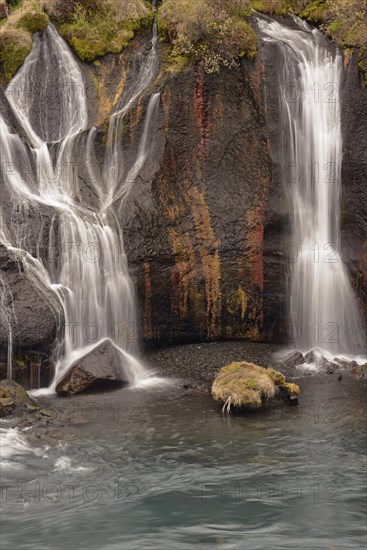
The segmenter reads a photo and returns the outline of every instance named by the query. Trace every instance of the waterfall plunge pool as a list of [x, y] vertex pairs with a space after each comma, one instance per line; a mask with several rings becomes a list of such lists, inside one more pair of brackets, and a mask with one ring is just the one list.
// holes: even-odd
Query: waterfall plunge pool
[[148, 389], [123, 389], [111, 392], [62, 398], [51, 396], [41, 398], [44, 406], [60, 411], [56, 424], [11, 430], [5, 421], [0, 426], [7, 429], [7, 441], [2, 450], [2, 548], [49, 550], [84, 549], [98, 550], [171, 549], [280, 549], [365, 549], [366, 481], [366, 423], [365, 380], [358, 380], [346, 373], [341, 380], [326, 374], [296, 374], [301, 393], [299, 407], [280, 406], [264, 411], [223, 417], [218, 406], [210, 396], [183, 390], [183, 384], [195, 373], [186, 366], [196, 357], [204, 377], [210, 378], [216, 368], [214, 358], [222, 362], [245, 352], [260, 361], [277, 348], [273, 346], [227, 342], [182, 346], [152, 352], [148, 358], [161, 373], [177, 375], [181, 372], [185, 380], [176, 379], [172, 384]]

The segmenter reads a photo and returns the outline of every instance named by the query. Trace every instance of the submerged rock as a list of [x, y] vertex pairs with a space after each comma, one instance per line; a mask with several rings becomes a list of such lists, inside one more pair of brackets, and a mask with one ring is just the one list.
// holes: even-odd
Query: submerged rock
[[30, 397], [24, 388], [20, 385], [8, 379], [0, 380], [0, 416], [4, 416], [11, 413], [19, 410], [38, 411], [40, 407], [36, 401]]
[[82, 392], [86, 390], [96, 390], [116, 387], [120, 387], [128, 383], [127, 368], [127, 361], [122, 354], [113, 344], [109, 339], [104, 341], [75, 363], [61, 381], [56, 385], [56, 392], [61, 395], [70, 395]]
[[234, 362], [222, 368], [214, 381], [212, 388], [212, 394], [215, 400], [225, 403], [221, 412], [230, 412], [231, 405], [237, 408], [252, 409], [260, 408], [270, 401], [277, 398], [281, 398], [292, 404], [296, 404], [299, 393], [299, 387], [295, 384], [287, 383], [283, 374], [272, 369], [268, 369], [248, 362]]

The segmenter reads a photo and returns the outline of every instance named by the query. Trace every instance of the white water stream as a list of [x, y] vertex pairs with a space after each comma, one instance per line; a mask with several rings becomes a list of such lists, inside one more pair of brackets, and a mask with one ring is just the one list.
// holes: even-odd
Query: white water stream
[[289, 194], [291, 209], [291, 232], [294, 250], [290, 267], [290, 322], [296, 346], [303, 352], [317, 347], [328, 354], [357, 355], [364, 352], [365, 340], [363, 326], [348, 272], [340, 253], [340, 215], [342, 140], [339, 92], [342, 67], [342, 58], [340, 53], [328, 45], [322, 33], [295, 17], [296, 28], [292, 29], [277, 22], [260, 20], [259, 25], [265, 40], [275, 43], [281, 60], [281, 68], [278, 73], [280, 92], [279, 96], [280, 118], [279, 138], [281, 160], [284, 182]]
[[[4, 219], [1, 220], [2, 242], [20, 257], [27, 272], [32, 264], [32, 272], [42, 285], [47, 286], [62, 303], [65, 317], [65, 333], [59, 346], [55, 377], [48, 391], [54, 391], [56, 384], [75, 361], [108, 337], [118, 349], [130, 383], [141, 383], [149, 374], [135, 356], [137, 349], [137, 327], [134, 289], [128, 271], [121, 230], [112, 207], [125, 198], [144, 164], [150, 151], [150, 123], [159, 106], [159, 94], [155, 93], [151, 95], [135, 162], [126, 173], [119, 136], [119, 127], [124, 116], [157, 75], [158, 61], [156, 52], [157, 30], [154, 22], [152, 46], [148, 55], [142, 56], [135, 81], [123, 97], [117, 110], [111, 117], [108, 133], [104, 166], [100, 175], [88, 161], [93, 155], [95, 127], [88, 133], [85, 161], [98, 198], [98, 209], [93, 209], [79, 201], [77, 165], [80, 160], [77, 156], [79, 137], [88, 127], [87, 104], [83, 76], [71, 51], [52, 25], [41, 35], [36, 35], [33, 49], [20, 70], [8, 86], [6, 96], [30, 146], [26, 147], [21, 138], [12, 132], [2, 118], [0, 136], [4, 162], [12, 168], [5, 173], [5, 184], [15, 206], [26, 215], [28, 208], [46, 207], [54, 212], [49, 232], [48, 259], [33, 258], [23, 248], [24, 242], [12, 227], [5, 227]], [[60, 254], [55, 258], [56, 248]], [[56, 100], [58, 108], [53, 107]]]

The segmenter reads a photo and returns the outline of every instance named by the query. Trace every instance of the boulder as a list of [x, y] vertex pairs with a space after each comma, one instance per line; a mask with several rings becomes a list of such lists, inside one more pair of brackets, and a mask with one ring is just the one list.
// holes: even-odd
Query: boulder
[[286, 366], [291, 367], [297, 366], [303, 364], [305, 361], [302, 353], [298, 351], [294, 351], [290, 353], [282, 360], [282, 364]]
[[36, 401], [30, 397], [24, 388], [20, 385], [8, 379], [0, 380], [0, 416], [4, 416], [11, 413], [23, 410], [34, 411], [38, 411], [40, 407]]
[[56, 386], [56, 393], [65, 396], [80, 393], [86, 390], [96, 390], [116, 387], [120, 387], [127, 384], [129, 380], [128, 367], [128, 360], [122, 353], [110, 340], [106, 339], [92, 350], [72, 365], [68, 372]]
[[275, 399], [280, 398], [292, 404], [296, 404], [299, 393], [299, 387], [295, 384], [291, 383], [287, 383], [283, 374], [272, 369], [268, 369], [248, 362], [234, 362], [222, 368], [214, 381], [212, 388], [212, 394], [215, 400], [224, 403], [222, 412], [230, 412], [231, 406], [240, 409], [258, 409]]

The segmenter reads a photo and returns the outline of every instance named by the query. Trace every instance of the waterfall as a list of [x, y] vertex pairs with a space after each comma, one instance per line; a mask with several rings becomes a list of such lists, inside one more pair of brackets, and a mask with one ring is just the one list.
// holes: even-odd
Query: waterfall
[[[46, 208], [53, 213], [49, 231], [48, 253], [45, 258], [31, 256], [23, 247], [26, 240], [11, 228], [7, 228], [6, 246], [16, 251], [27, 269], [32, 271], [33, 278], [52, 289], [54, 297], [62, 302], [65, 318], [65, 332], [62, 343], [58, 347], [55, 377], [49, 389], [53, 392], [57, 383], [76, 360], [84, 355], [106, 338], [110, 339], [119, 350], [130, 369], [130, 382], [135, 383], [147, 377], [147, 371], [134, 356], [137, 352], [135, 292], [128, 270], [121, 228], [118, 223], [115, 208], [119, 209], [150, 153], [151, 123], [159, 107], [159, 93], [151, 95], [135, 162], [127, 170], [119, 135], [120, 124], [124, 116], [155, 78], [159, 68], [156, 50], [157, 29], [155, 20], [149, 55], [140, 55], [134, 83], [124, 94], [110, 120], [103, 170], [100, 176], [93, 165], [95, 128], [88, 129], [88, 120], [84, 81], [78, 65], [69, 48], [53, 26], [35, 36], [33, 50], [6, 90], [6, 95], [14, 113], [29, 143], [29, 147], [24, 144], [21, 138], [10, 131], [5, 121], [1, 119], [1, 142], [5, 155], [5, 161], [13, 167], [5, 176], [5, 184], [13, 202], [26, 214], [29, 209], [40, 210]], [[78, 171], [80, 149], [79, 142], [87, 136], [83, 160], [98, 197], [98, 206], [88, 206], [79, 200]], [[1, 226], [6, 225], [2, 217]], [[60, 253], [55, 257], [56, 248]]]
[[290, 299], [289, 319], [294, 341], [303, 352], [317, 347], [328, 353], [357, 355], [364, 351], [365, 342], [362, 322], [347, 270], [340, 253], [340, 210], [342, 143], [339, 91], [342, 68], [342, 58], [340, 52], [327, 43], [322, 33], [295, 17], [295, 29], [275, 22], [262, 19], [258, 21], [264, 40], [274, 43], [281, 61], [281, 68], [278, 73], [280, 122], [279, 135], [280, 160], [284, 185], [289, 195], [292, 244], [289, 291]]

